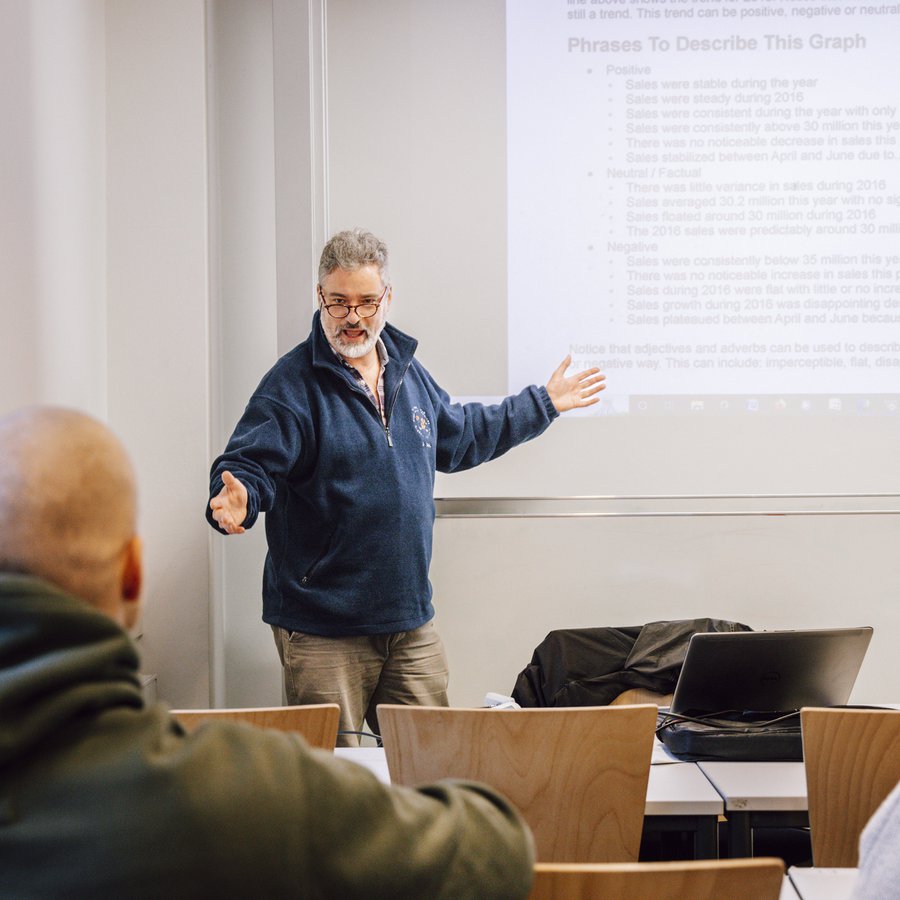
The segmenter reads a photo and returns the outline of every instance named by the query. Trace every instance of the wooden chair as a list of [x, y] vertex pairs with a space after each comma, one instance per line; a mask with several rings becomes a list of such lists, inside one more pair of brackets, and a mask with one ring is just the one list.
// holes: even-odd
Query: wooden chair
[[534, 833], [538, 860], [552, 862], [634, 861], [638, 858], [657, 709], [652, 705], [507, 710], [473, 709], [380, 705], [377, 713], [392, 783], [415, 785], [450, 777], [485, 782], [506, 796], [520, 811]]
[[784, 881], [784, 863], [780, 859], [760, 857], [751, 859], [677, 862], [606, 864], [536, 864], [534, 885], [528, 900], [620, 900], [720, 900], [724, 898], [751, 898], [755, 900], [778, 900]]
[[800, 711], [814, 865], [818, 867], [856, 867], [858, 863], [858, 847], [860, 834], [873, 813], [900, 780], [900, 711], [827, 708], [805, 708]]
[[310, 746], [330, 750], [335, 747], [340, 711], [338, 704], [312, 704], [308, 705], [246, 708], [183, 710], [172, 710], [171, 715], [189, 732], [207, 722], [216, 721], [240, 721], [258, 727], [299, 733]]
[[654, 704], [658, 707], [665, 707], [670, 706], [673, 697], [673, 693], [665, 694], [658, 693], [642, 688], [632, 688], [623, 692], [610, 702], [611, 706], [619, 705]]

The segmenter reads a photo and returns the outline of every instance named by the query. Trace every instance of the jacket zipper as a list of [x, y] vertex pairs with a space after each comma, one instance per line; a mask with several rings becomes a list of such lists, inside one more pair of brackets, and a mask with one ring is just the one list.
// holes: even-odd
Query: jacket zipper
[[337, 530], [337, 525], [335, 525], [328, 537], [321, 551], [318, 555], [312, 562], [303, 575], [301, 579], [301, 585], [306, 585], [330, 549], [334, 539], [334, 536]]
[[408, 361], [401, 375], [389, 404], [385, 410], [384, 428], [389, 447], [393, 448], [393, 443], [390, 431], [390, 417], [404, 379], [410, 365]]
[[[369, 402], [370, 407], [381, 422], [386, 438], [389, 447], [394, 447], [389, 424], [391, 412], [398, 396], [404, 378], [410, 366], [410, 362], [407, 362], [401, 375], [389, 404], [386, 404], [386, 409], [384, 419], [382, 419], [380, 410], [373, 404]], [[344, 380], [348, 382], [352, 389], [363, 395], [368, 401], [369, 398], [365, 391], [354, 381], [348, 376], [344, 376]]]

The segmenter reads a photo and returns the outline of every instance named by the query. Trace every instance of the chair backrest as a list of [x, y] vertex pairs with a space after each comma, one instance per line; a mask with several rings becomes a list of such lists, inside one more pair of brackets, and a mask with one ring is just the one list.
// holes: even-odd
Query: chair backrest
[[673, 697], [673, 693], [665, 694], [658, 693], [644, 688], [631, 688], [624, 691], [612, 700], [609, 705], [617, 705], [654, 704], [658, 707], [669, 706]]
[[814, 865], [818, 867], [856, 867], [858, 863], [858, 847], [860, 834], [873, 813], [900, 780], [900, 711], [832, 708], [807, 708], [800, 711]]
[[723, 898], [751, 898], [755, 900], [778, 900], [784, 881], [784, 863], [781, 859], [759, 857], [751, 859], [647, 863], [601, 864], [536, 864], [534, 885], [529, 900], [660, 900], [719, 900]]
[[340, 711], [338, 704], [312, 704], [308, 705], [251, 708], [172, 710], [171, 714], [188, 732], [203, 724], [211, 721], [240, 721], [258, 727], [299, 733], [310, 746], [330, 750], [335, 747]]
[[380, 705], [377, 713], [392, 783], [415, 785], [450, 777], [483, 782], [505, 795], [521, 813], [533, 831], [539, 861], [570, 862], [635, 861], [639, 850], [657, 708], [651, 705], [507, 710], [473, 709]]

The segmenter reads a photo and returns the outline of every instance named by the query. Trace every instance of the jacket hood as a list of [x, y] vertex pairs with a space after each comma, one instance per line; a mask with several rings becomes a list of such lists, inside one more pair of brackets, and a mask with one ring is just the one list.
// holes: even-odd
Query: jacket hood
[[0, 574], [0, 769], [23, 757], [36, 744], [46, 742], [63, 729], [88, 716], [93, 716], [107, 708], [123, 706], [140, 708], [144, 705], [138, 672], [139, 662], [135, 646], [124, 630], [114, 620], [40, 579], [28, 575]]

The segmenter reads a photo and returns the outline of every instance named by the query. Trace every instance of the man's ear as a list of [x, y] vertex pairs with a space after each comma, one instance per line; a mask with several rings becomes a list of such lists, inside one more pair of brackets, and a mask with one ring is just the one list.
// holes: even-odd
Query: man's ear
[[119, 622], [127, 629], [132, 629], [137, 624], [141, 608], [140, 599], [143, 577], [142, 554], [142, 543], [138, 537], [134, 536], [127, 544], [123, 553], [121, 575], [119, 613]]
[[143, 577], [142, 552], [142, 543], [139, 537], [135, 536], [127, 543], [124, 553], [121, 580], [121, 597], [128, 602], [134, 602], [139, 600], [141, 592]]

